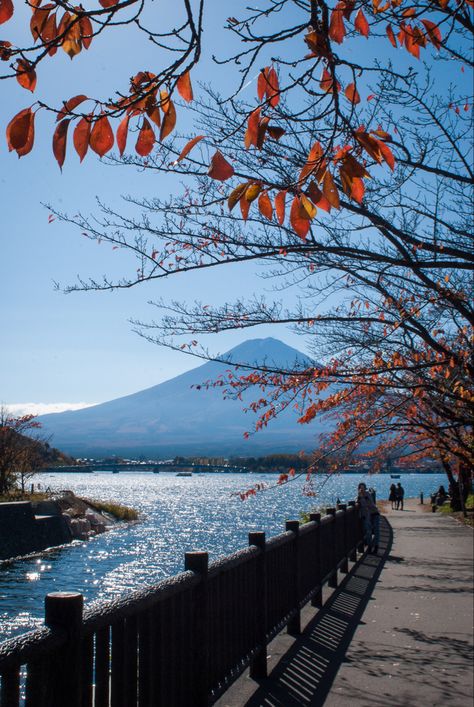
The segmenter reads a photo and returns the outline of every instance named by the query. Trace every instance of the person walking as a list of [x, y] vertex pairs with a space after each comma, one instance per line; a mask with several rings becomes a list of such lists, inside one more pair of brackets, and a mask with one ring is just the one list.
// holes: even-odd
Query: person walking
[[359, 513], [363, 523], [364, 533], [364, 541], [368, 549], [369, 553], [377, 554], [379, 545], [380, 523], [380, 516], [379, 511], [374, 501], [373, 497], [367, 490], [366, 484], [362, 482], [358, 486], [358, 494], [357, 499], [359, 506]]
[[398, 510], [404, 510], [404, 489], [401, 484], [400, 482], [397, 483], [396, 494], [396, 501], [397, 499], [396, 508]]
[[397, 496], [396, 487], [394, 483], [392, 483], [389, 490], [389, 499], [388, 499], [391, 503], [391, 510], [395, 509], [396, 504], [397, 500]]

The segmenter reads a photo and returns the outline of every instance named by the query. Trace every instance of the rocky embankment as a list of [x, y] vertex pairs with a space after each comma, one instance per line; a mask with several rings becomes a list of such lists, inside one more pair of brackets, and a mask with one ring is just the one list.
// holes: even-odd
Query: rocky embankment
[[67, 544], [75, 540], [87, 540], [96, 535], [104, 532], [121, 521], [110, 513], [95, 507], [93, 502], [84, 500], [78, 497], [71, 491], [64, 491], [46, 500], [0, 503], [0, 561], [43, 551], [48, 548]]

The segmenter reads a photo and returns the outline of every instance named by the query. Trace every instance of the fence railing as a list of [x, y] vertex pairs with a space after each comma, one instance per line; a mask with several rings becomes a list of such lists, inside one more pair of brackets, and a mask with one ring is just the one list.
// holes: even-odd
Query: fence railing
[[45, 627], [0, 644], [0, 707], [203, 707], [213, 703], [248, 665], [253, 679], [266, 676], [266, 644], [286, 625], [291, 634], [300, 633], [300, 609], [310, 600], [314, 606], [321, 606], [322, 585], [337, 586], [337, 571], [348, 572], [348, 559], [356, 560], [357, 547], [362, 543], [362, 531], [356, 507], [352, 504], [328, 510], [326, 515], [312, 514], [308, 523], [288, 520], [285, 532], [266, 541], [264, 533], [249, 533], [249, 547], [208, 565], [207, 552], [186, 553], [183, 573], [117, 600], [97, 603], [84, 611], [82, 594], [76, 593], [51, 593], [45, 597]]

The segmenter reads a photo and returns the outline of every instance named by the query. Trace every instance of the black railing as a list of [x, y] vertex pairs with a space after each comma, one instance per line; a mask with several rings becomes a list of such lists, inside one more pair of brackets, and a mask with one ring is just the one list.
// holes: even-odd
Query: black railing
[[83, 611], [83, 596], [77, 593], [55, 593], [47, 595], [45, 601], [45, 627], [0, 644], [0, 707], [203, 707], [213, 703], [248, 665], [253, 679], [266, 676], [266, 644], [286, 625], [290, 634], [300, 633], [300, 608], [310, 600], [314, 606], [321, 606], [322, 585], [337, 586], [337, 571], [348, 572], [348, 559], [354, 560], [363, 537], [355, 504], [337, 509], [327, 509], [327, 515], [312, 514], [310, 522], [301, 526], [296, 520], [287, 522], [286, 532], [265, 542], [265, 533], [249, 533], [249, 547], [208, 565], [207, 553], [185, 553], [185, 572], [118, 600], [98, 603]]

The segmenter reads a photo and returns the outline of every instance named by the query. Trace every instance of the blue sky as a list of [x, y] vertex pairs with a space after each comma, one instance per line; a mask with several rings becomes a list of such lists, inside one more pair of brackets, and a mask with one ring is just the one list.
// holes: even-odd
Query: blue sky
[[[36, 145], [32, 152], [20, 160], [7, 150], [3, 131], [13, 115], [36, 100], [13, 80], [0, 83], [0, 178], [1, 182], [0, 319], [0, 402], [9, 404], [34, 403], [48, 406], [60, 403], [94, 403], [125, 395], [161, 382], [200, 363], [194, 359], [154, 346], [132, 333], [128, 318], [151, 319], [154, 313], [145, 303], [153, 298], [215, 301], [222, 292], [228, 301], [242, 294], [242, 268], [237, 266], [187, 275], [118, 292], [62, 294], [54, 289], [53, 281], [66, 285], [73, 283], [78, 273], [84, 277], [123, 272], [128, 266], [135, 267], [124, 253], [90, 242], [75, 229], [56, 222], [48, 223], [48, 210], [42, 206], [42, 201], [74, 215], [78, 210], [86, 214], [96, 211], [95, 197], [112, 206], [120, 206], [120, 195], [165, 196], [174, 188], [171, 179], [141, 172], [129, 167], [108, 167], [90, 153], [81, 166], [70, 142], [62, 175], [50, 150], [54, 123], [44, 110], [37, 117]], [[154, 70], [161, 60], [154, 47], [141, 36], [132, 42], [129, 27], [94, 40], [88, 52], [84, 51], [72, 61], [61, 50], [41, 67], [35, 96], [58, 105], [60, 101], [80, 93], [106, 97], [116, 88], [126, 89], [128, 77], [144, 69]], [[205, 47], [219, 55], [228, 52], [229, 35], [221, 30], [227, 16], [238, 12], [233, 4], [212, 0], [207, 4]], [[283, 328], [262, 328], [243, 332], [221, 334], [216, 342], [210, 344], [214, 351], [225, 351], [246, 338], [273, 335], [302, 350], [305, 343]], [[193, 73], [193, 83], [203, 80], [226, 90], [229, 67], [218, 68], [206, 57]], [[29, 9], [17, 3], [17, 22], [2, 31], [2, 39], [15, 40], [25, 14], [29, 18]], [[245, 291], [248, 295], [264, 286], [251, 269], [246, 271]], [[353, 51], [373, 47], [362, 38], [355, 42]], [[396, 53], [399, 63], [414, 62], [404, 53]], [[448, 77], [451, 67], [439, 66], [439, 76]], [[162, 12], [172, 12], [173, 3], [165, 3]], [[391, 51], [384, 40], [384, 51]], [[154, 2], [152, 12], [160, 10]]]
[[[9, 404], [30, 403], [42, 404], [36, 410], [41, 411], [51, 404], [100, 402], [154, 385], [198, 364], [196, 360], [150, 344], [133, 333], [127, 318], [151, 318], [153, 313], [145, 303], [151, 298], [209, 298], [224, 287], [229, 299], [238, 294], [243, 278], [240, 270], [228, 268], [226, 272], [193, 276], [129, 290], [110, 293], [76, 293], [67, 296], [55, 290], [53, 283], [71, 284], [78, 274], [85, 276], [117, 272], [129, 262], [124, 254], [90, 242], [76, 230], [55, 222], [48, 224], [48, 211], [41, 203], [51, 203], [63, 211], [89, 213], [95, 210], [95, 196], [108, 204], [119, 205], [121, 194], [167, 195], [172, 187], [165, 177], [145, 174], [132, 168], [106, 166], [91, 152], [81, 166], [70, 141], [62, 175], [50, 150], [54, 121], [43, 111], [38, 114], [35, 146], [32, 152], [19, 160], [14, 153], [9, 153], [3, 136], [6, 125], [13, 115], [36, 99], [14, 81], [3, 81], [0, 86], [1, 231], [0, 282], [2, 306], [0, 310], [2, 341], [0, 348], [0, 402]], [[159, 59], [149, 43], [142, 39], [127, 51], [122, 50], [129, 42], [130, 30], [122, 30], [98, 39], [72, 61], [61, 50], [40, 68], [35, 96], [57, 103], [79, 93], [110, 96], [112, 88], [126, 87], [128, 77], [140, 70], [153, 69]], [[252, 333], [227, 334], [220, 337], [214, 349], [224, 351], [250, 336], [266, 335], [264, 331]], [[222, 25], [227, 15], [220, 2], [209, 4], [207, 27]], [[208, 60], [193, 73], [193, 81], [218, 79], [215, 69]], [[278, 333], [290, 344], [293, 337], [283, 329]], [[247, 283], [252, 291], [260, 285], [255, 277]], [[20, 19], [26, 11], [19, 4], [16, 16]], [[1, 38], [13, 39], [13, 33], [4, 31]], [[214, 41], [213, 51], [220, 49]]]

